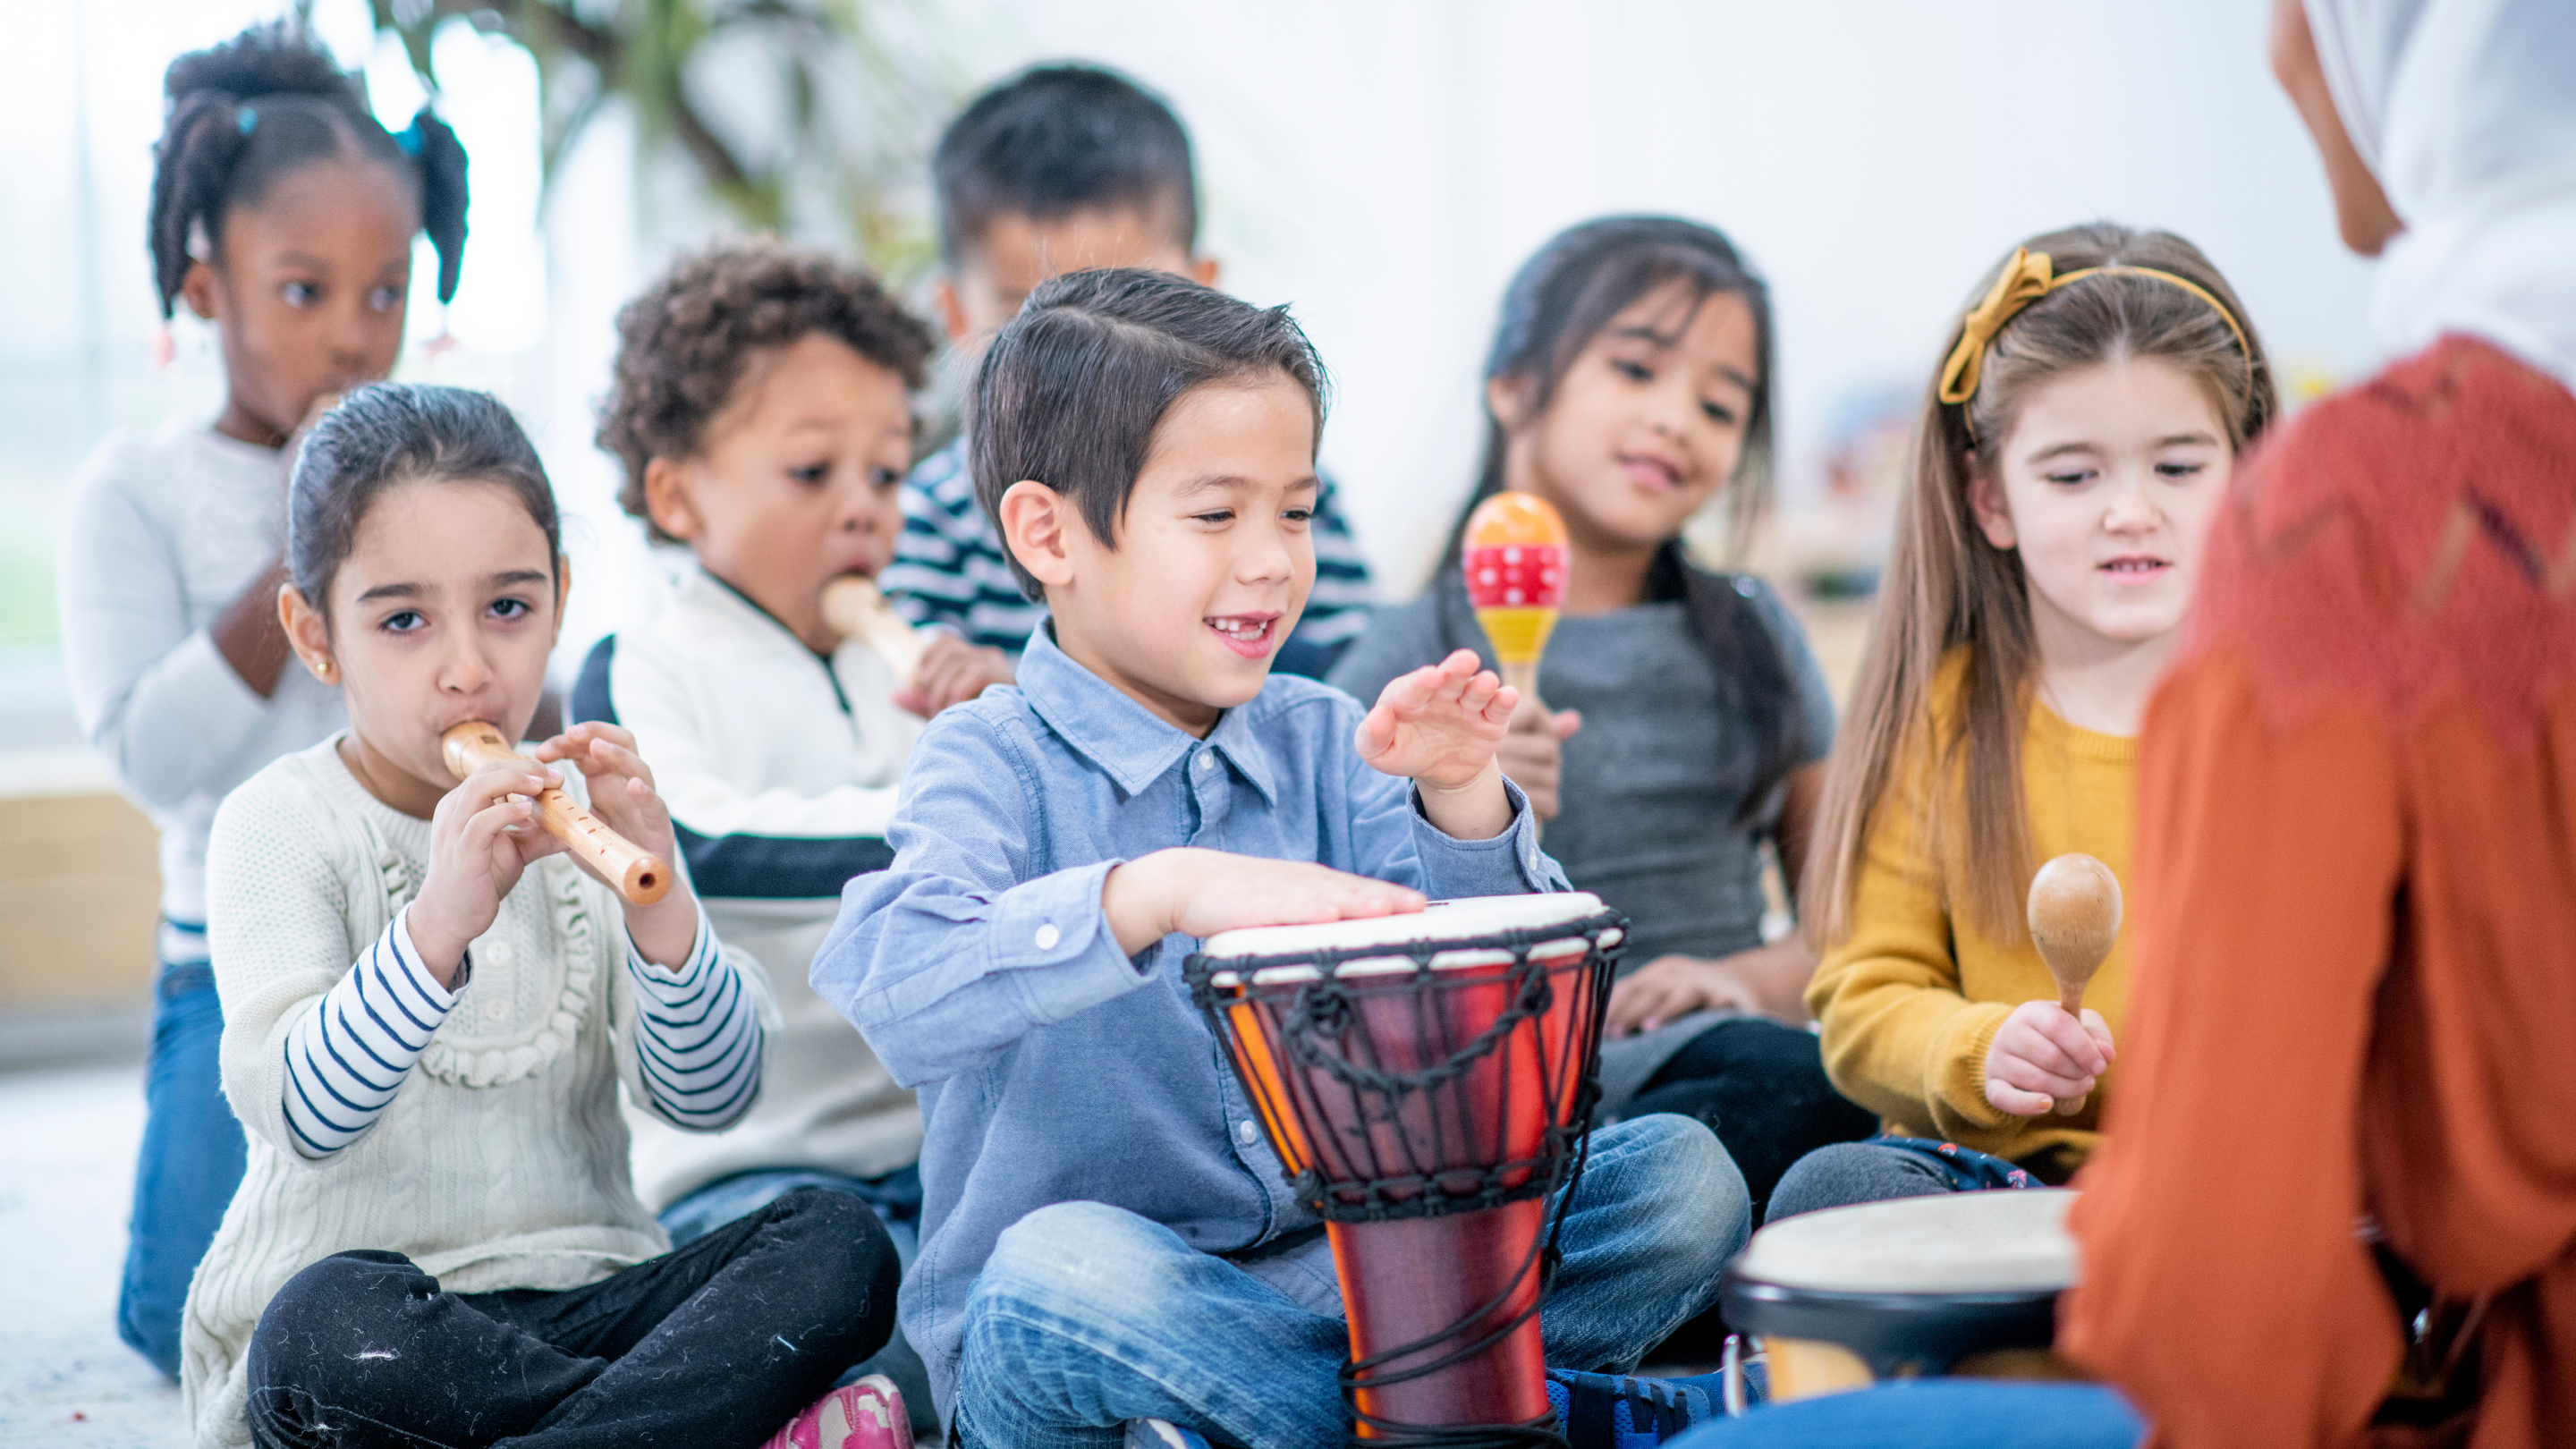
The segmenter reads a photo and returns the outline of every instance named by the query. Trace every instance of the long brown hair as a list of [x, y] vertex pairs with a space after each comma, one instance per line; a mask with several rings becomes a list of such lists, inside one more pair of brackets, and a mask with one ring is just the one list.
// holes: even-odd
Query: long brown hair
[[[1920, 750], [1930, 765], [1917, 806], [1924, 838], [1939, 841], [1952, 910], [1993, 941], [2019, 939], [2024, 891], [2034, 869], [2020, 762], [2037, 648], [2020, 554], [1988, 545], [1971, 514], [1970, 487], [1978, 469], [1991, 471], [2031, 388], [2071, 370], [2126, 358], [2154, 358], [2182, 369], [2203, 384], [2239, 453], [2278, 412], [2277, 390], [2260, 341], [2226, 280], [2199, 250], [2178, 236], [2099, 223], [2032, 237], [2022, 247], [2051, 258], [2057, 276], [2097, 266], [2148, 268], [2188, 280], [2220, 301], [2235, 323], [2183, 286], [2132, 272], [2106, 271], [2047, 293], [2011, 318], [1986, 346], [1978, 389], [1962, 404], [1942, 403], [1938, 375], [1926, 392], [1867, 649], [1830, 761], [1801, 896], [1809, 943], [1822, 952], [1849, 935], [1854, 895], [1879, 811], [1900, 783], [1903, 762]], [[1955, 709], [1935, 739], [1931, 691], [1945, 653], [1962, 645], [1965, 657]], [[2009, 261], [1988, 272], [1972, 296], [1984, 297]], [[1945, 336], [1943, 359], [1960, 343], [1965, 319]]]

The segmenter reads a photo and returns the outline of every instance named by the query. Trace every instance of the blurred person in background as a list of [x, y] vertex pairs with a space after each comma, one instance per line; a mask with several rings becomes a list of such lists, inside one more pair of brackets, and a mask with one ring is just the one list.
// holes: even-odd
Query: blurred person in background
[[449, 128], [425, 108], [397, 135], [378, 124], [351, 79], [303, 32], [281, 21], [172, 62], [164, 78], [168, 111], [157, 149], [147, 236], [164, 318], [180, 300], [215, 328], [225, 379], [225, 403], [214, 421], [181, 416], [147, 437], [113, 436], [101, 444], [76, 481], [60, 571], [64, 648], [82, 725], [123, 786], [159, 826], [162, 924], [145, 1123], [118, 1314], [120, 1335], [166, 1374], [178, 1375], [180, 1313], [189, 1282], [244, 1171], [245, 1137], [219, 1089], [216, 1051], [223, 1025], [208, 961], [204, 859], [208, 829], [223, 795], [276, 757], [322, 740], [345, 721], [339, 691], [287, 667], [291, 652], [279, 623], [289, 439], [343, 391], [389, 372], [402, 344], [415, 237], [426, 230], [440, 259], [439, 299], [454, 295], [465, 232], [465, 155]]

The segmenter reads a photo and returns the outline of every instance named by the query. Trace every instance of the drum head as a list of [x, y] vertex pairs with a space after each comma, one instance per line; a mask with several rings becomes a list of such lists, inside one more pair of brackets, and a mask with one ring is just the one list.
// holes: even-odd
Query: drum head
[[1601, 898], [1585, 891], [1466, 898], [1434, 903], [1419, 913], [1293, 926], [1256, 927], [1223, 932], [1207, 940], [1200, 953], [1209, 958], [1272, 958], [1308, 952], [1339, 952], [1358, 948], [1469, 941], [1505, 932], [1569, 925], [1603, 913]]
[[1999, 1293], [2064, 1290], [2079, 1277], [2077, 1247], [2063, 1225], [2075, 1191], [2033, 1189], [1948, 1193], [1863, 1204], [1799, 1215], [1759, 1230], [1738, 1265], [1740, 1276], [1789, 1288], [1846, 1293]]

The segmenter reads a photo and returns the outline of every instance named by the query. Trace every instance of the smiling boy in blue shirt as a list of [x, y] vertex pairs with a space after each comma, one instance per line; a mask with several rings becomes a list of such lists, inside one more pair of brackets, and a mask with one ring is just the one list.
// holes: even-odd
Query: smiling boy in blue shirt
[[[1223, 1441], [1258, 1446], [1337, 1446], [1350, 1426], [1335, 1380], [1347, 1343], [1328, 1247], [1299, 1204], [1179, 975], [1196, 941], [1231, 928], [1392, 914], [1445, 897], [1565, 888], [1493, 754], [1516, 697], [1466, 651], [1393, 681], [1370, 711], [1335, 690], [1270, 670], [1315, 578], [1311, 526], [1321, 367], [1285, 309], [1262, 310], [1160, 272], [1075, 273], [1042, 285], [983, 360], [972, 406], [977, 487], [1024, 585], [1050, 608], [1010, 687], [942, 713], [921, 736], [892, 827], [893, 867], [855, 880], [811, 975], [903, 1084], [918, 1087], [925, 1122], [923, 1239], [901, 1312], [964, 1445], [1112, 1444], [1126, 1420], [1164, 1418]], [[1653, 1116], [1599, 1132], [1566, 1221], [1564, 1262], [1542, 1315], [1552, 1362], [1623, 1369], [1713, 1297], [1717, 1271], [1749, 1231], [1742, 1178], [1704, 1126]]]

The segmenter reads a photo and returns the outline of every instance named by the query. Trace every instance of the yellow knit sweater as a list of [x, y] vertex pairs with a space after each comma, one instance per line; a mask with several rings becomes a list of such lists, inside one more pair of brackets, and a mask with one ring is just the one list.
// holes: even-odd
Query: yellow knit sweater
[[[1886, 1132], [1941, 1139], [2010, 1159], [2052, 1182], [2063, 1182], [2092, 1150], [2104, 1098], [2120, 1074], [2118, 1063], [2078, 1115], [2023, 1118], [2002, 1112], [1985, 1099], [1984, 1058], [1997, 1030], [2017, 1003], [2056, 998], [2055, 984], [2024, 930], [2009, 943], [1995, 941], [1952, 912], [1947, 874], [1960, 856], [1955, 845], [1927, 849], [1921, 814], [1929, 763], [1920, 755], [1895, 772], [1902, 783], [1881, 801], [1855, 894], [1851, 934], [1823, 954], [1805, 1001], [1821, 1023], [1822, 1051], [1830, 1078], [1847, 1097], [1882, 1116]], [[2102, 859], [2126, 885], [2130, 878], [2136, 740], [2078, 729], [2034, 701], [2022, 743], [2024, 788], [2035, 864], [2068, 851]], [[2125, 931], [2086, 991], [2085, 1005], [2102, 1013], [2119, 1047], [2128, 990], [2128, 943]], [[1953, 654], [1936, 677], [1932, 705], [1935, 738], [1948, 735], [1963, 658]]]

